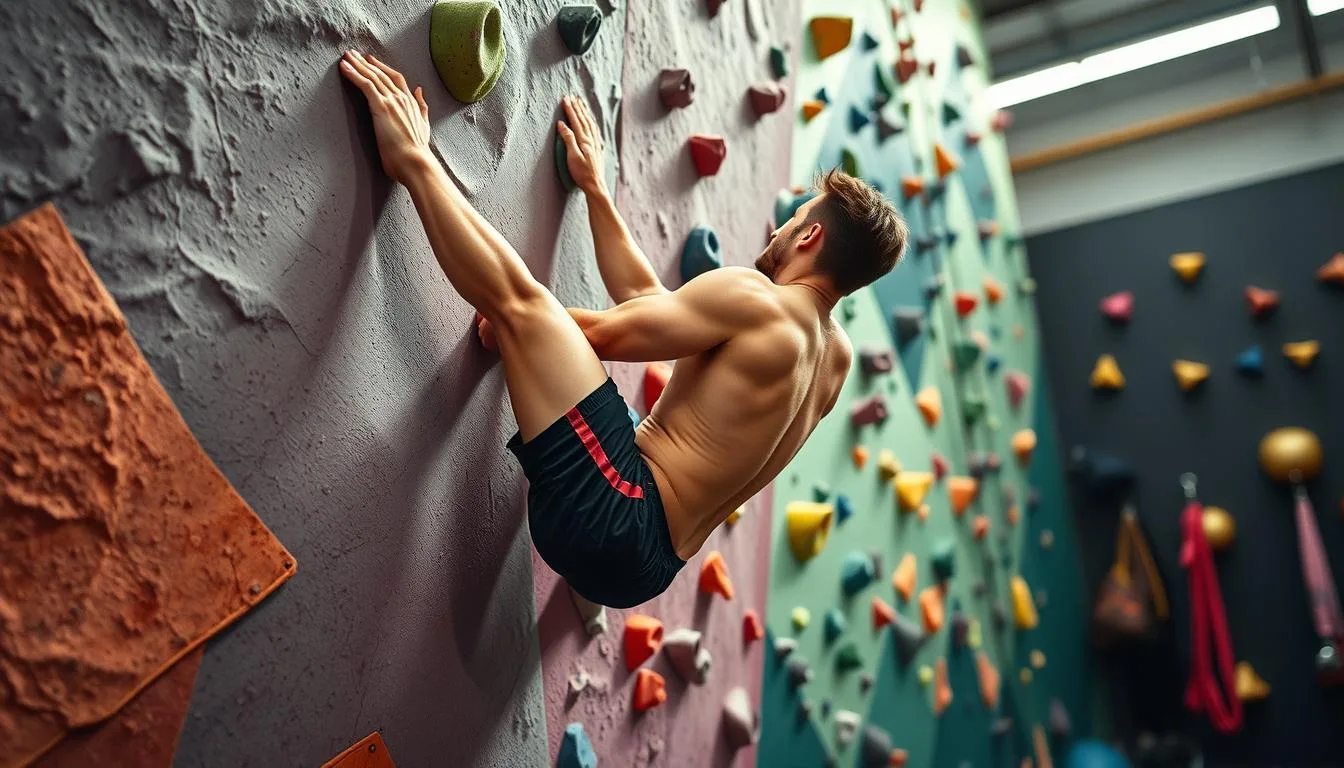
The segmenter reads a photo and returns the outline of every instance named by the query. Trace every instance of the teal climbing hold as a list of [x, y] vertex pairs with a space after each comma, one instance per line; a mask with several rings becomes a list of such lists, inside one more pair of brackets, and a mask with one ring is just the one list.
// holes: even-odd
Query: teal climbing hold
[[842, 524], [852, 516], [854, 512], [853, 507], [848, 497], [843, 494], [837, 494], [834, 503], [835, 515], [837, 524]]
[[886, 76], [886, 69], [879, 63], [874, 66], [874, 85], [875, 93], [881, 97], [882, 104], [884, 104], [893, 96], [893, 89]]
[[817, 196], [816, 191], [808, 191], [798, 194], [786, 189], [780, 192], [776, 199], [774, 208], [775, 226], [779, 227], [792, 218], [803, 204]]
[[1258, 345], [1253, 345], [1236, 356], [1235, 363], [1235, 369], [1246, 376], [1261, 376], [1263, 372], [1263, 349]]
[[598, 768], [598, 758], [581, 723], [573, 722], [566, 726], [557, 758], [557, 768]]
[[857, 311], [855, 302], [853, 296], [847, 296], [840, 302], [841, 315], [846, 322], [851, 321], [855, 318]]
[[847, 174], [854, 177], [860, 176], [860, 169], [857, 157], [853, 151], [848, 148], [843, 148], [841, 152], [839, 167]]
[[860, 39], [860, 44], [863, 51], [870, 51], [876, 49], [879, 45], [879, 41], [868, 32], [864, 31]]
[[893, 310], [893, 323], [898, 345], [904, 346], [908, 344], [919, 336], [923, 332], [925, 319], [925, 310], [920, 307], [901, 307]]
[[842, 612], [837, 608], [831, 608], [825, 615], [823, 621], [823, 635], [826, 644], [833, 643], [845, 630], [847, 622]]
[[853, 596], [871, 584], [875, 577], [874, 567], [872, 558], [867, 554], [855, 551], [848, 553], [842, 563], [841, 574], [841, 584], [843, 592], [847, 595]]
[[818, 503], [824, 502], [830, 497], [831, 491], [828, 485], [823, 482], [819, 482], [813, 485], [813, 498]]
[[870, 123], [870, 119], [866, 113], [854, 106], [851, 106], [849, 112], [849, 127], [851, 132], [855, 134]]
[[683, 248], [681, 257], [680, 270], [683, 283], [688, 282], [701, 274], [723, 266], [719, 239], [712, 228], [701, 225], [693, 228], [689, 234]]
[[944, 239], [947, 246], [950, 247], [954, 246], [958, 238], [958, 234], [955, 230], [950, 230], [944, 234]]
[[961, 113], [954, 105], [945, 102], [942, 107], [942, 123], [946, 126], [961, 119]]
[[563, 189], [567, 192], [573, 191], [577, 186], [568, 167], [567, 147], [562, 136], [557, 131], [554, 142], [555, 161], [557, 170]]
[[478, 102], [492, 90], [503, 70], [506, 50], [500, 11], [496, 3], [489, 0], [441, 0], [432, 7], [430, 23], [430, 51], [432, 60], [443, 83], [456, 100], [466, 103]]
[[781, 46], [771, 46], [769, 54], [769, 61], [772, 73], [777, 79], [786, 77], [789, 73], [788, 58], [786, 51]]
[[815, 93], [814, 100], [822, 103], [828, 105], [830, 104], [830, 97], [825, 87], [824, 86]]
[[930, 551], [930, 564], [935, 577], [938, 581], [943, 582], [951, 580], [955, 574], [955, 541], [949, 538], [938, 541]]
[[940, 200], [944, 197], [946, 190], [946, 183], [940, 180], [927, 185], [925, 194], [930, 202], [935, 202]]
[[556, 19], [558, 33], [567, 49], [575, 55], [581, 55], [591, 47], [599, 31], [602, 20], [601, 10], [591, 5], [572, 5], [561, 8]]
[[973, 341], [963, 340], [957, 342], [953, 345], [952, 354], [955, 368], [958, 373], [964, 373], [971, 369], [979, 360], [982, 353], [981, 347]]
[[863, 664], [862, 659], [854, 643], [851, 641], [843, 645], [837, 650], [835, 660], [835, 665], [838, 672], [843, 673], [862, 667]]

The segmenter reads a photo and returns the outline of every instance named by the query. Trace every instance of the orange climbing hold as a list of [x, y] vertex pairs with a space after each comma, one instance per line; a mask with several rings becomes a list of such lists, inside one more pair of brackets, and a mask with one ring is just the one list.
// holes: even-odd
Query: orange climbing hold
[[1169, 262], [1170, 266], [1186, 283], [1191, 283], [1198, 278], [1206, 262], [1205, 254], [1197, 252], [1186, 252], [1171, 255]]
[[1009, 525], [1014, 526], [1019, 522], [1021, 513], [1018, 504], [1010, 504], [1005, 513], [1005, 518]]
[[667, 693], [665, 687], [665, 680], [662, 676], [648, 668], [639, 668], [634, 688], [634, 699], [633, 706], [638, 711], [646, 711], [665, 702], [667, 698]]
[[646, 365], [644, 377], [644, 401], [646, 413], [651, 413], [657, 401], [666, 387], [672, 373], [672, 366], [663, 362], [651, 362]]
[[935, 164], [939, 178], [944, 178], [959, 168], [960, 161], [953, 153], [940, 143], [935, 143], [934, 148], [935, 160]]
[[904, 176], [901, 180], [901, 185], [903, 196], [908, 200], [925, 193], [926, 187], [925, 180], [919, 176]]
[[1249, 306], [1252, 315], [1256, 317], [1263, 317], [1277, 308], [1280, 302], [1280, 294], [1276, 291], [1264, 289], [1255, 286], [1248, 286], [1245, 290], [1244, 294]]
[[804, 100], [801, 105], [801, 112], [805, 122], [809, 122], [825, 109], [826, 104], [818, 100]]
[[944, 658], [939, 658], [935, 664], [935, 672], [933, 709], [935, 716], [941, 716], [952, 703], [953, 695], [948, 676], [947, 665]]
[[990, 521], [988, 517], [984, 515], [977, 515], [972, 522], [972, 532], [975, 539], [981, 541], [985, 539], [990, 529]]
[[967, 316], [977, 308], [978, 304], [978, 300], [973, 294], [966, 292], [956, 292], [954, 296], [955, 307], [958, 315], [963, 318]]
[[1015, 433], [1011, 439], [1011, 447], [1020, 464], [1024, 466], [1029, 463], [1037, 443], [1036, 433], [1031, 428], [1025, 428]]
[[848, 47], [851, 40], [853, 25], [852, 17], [836, 16], [819, 16], [812, 18], [809, 22], [809, 29], [818, 59], [823, 60]]
[[656, 653], [661, 645], [664, 631], [662, 622], [650, 616], [639, 614], [631, 614], [626, 621], [624, 632], [624, 646], [627, 668], [633, 670]]
[[894, 608], [879, 597], [875, 596], [872, 598], [871, 609], [873, 631], [876, 631], [894, 622], [896, 618], [896, 613]]
[[1344, 251], [1334, 255], [1334, 257], [1319, 269], [1316, 274], [1320, 282], [1333, 283], [1340, 286], [1344, 286]]
[[746, 645], [761, 640], [764, 636], [764, 629], [761, 621], [755, 610], [749, 610], [744, 614], [743, 621], [743, 640]]
[[929, 428], [937, 426], [942, 414], [941, 396], [939, 390], [931, 386], [921, 389], [916, 395], [915, 400], [917, 407]]
[[916, 513], [918, 520], [922, 523], [928, 520], [930, 512], [930, 508], [927, 503], [920, 506]]
[[935, 585], [926, 588], [919, 593], [919, 604], [922, 620], [926, 631], [931, 634], [936, 633], [943, 626], [945, 615], [943, 597], [943, 589], [939, 586]]
[[727, 600], [733, 599], [734, 592], [724, 559], [719, 551], [711, 551], [702, 564], [699, 580], [699, 591], [708, 594], [717, 594]]
[[933, 473], [923, 472], [906, 471], [898, 474], [895, 479], [896, 494], [901, 510], [907, 512], [917, 511], [924, 501], [934, 481]]
[[895, 591], [902, 600], [908, 602], [914, 594], [917, 584], [917, 561], [915, 555], [907, 553], [894, 571], [892, 577], [892, 584]]
[[961, 517], [969, 506], [977, 497], [979, 488], [979, 482], [975, 477], [965, 476], [951, 476], [946, 480], [953, 512], [957, 517]]
[[863, 469], [869, 456], [869, 452], [867, 448], [861, 445], [855, 445], [852, 449], [852, 459], [856, 469]]
[[998, 303], [1002, 298], [1004, 294], [1004, 290], [1003, 286], [991, 277], [987, 276], [983, 280], [983, 289], [987, 300], [989, 304], [994, 305]]
[[986, 653], [982, 651], [976, 655], [977, 672], [981, 696], [986, 708], [992, 712], [997, 710], [1000, 696], [1001, 684], [1001, 675]]

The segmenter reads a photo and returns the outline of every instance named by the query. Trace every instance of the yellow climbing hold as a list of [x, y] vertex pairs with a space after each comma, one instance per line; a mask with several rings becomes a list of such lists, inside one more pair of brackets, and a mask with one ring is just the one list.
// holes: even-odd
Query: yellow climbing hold
[[884, 449], [879, 453], [878, 464], [879, 474], [883, 481], [890, 481], [897, 476], [901, 471], [902, 467], [899, 461], [896, 457], [890, 450]]
[[1017, 628], [1025, 630], [1033, 629], [1038, 625], [1039, 620], [1030, 588], [1026, 581], [1020, 575], [1016, 575], [1011, 578], [1010, 587], [1014, 621]]
[[910, 512], [917, 511], [927, 495], [934, 481], [933, 473], [908, 471], [899, 473], [895, 479], [896, 494], [902, 511]]
[[1092, 388], [1100, 390], [1121, 390], [1125, 385], [1125, 378], [1118, 365], [1116, 358], [1109, 354], [1103, 354], [1098, 359], [1091, 374], [1090, 381]]
[[967, 643], [973, 649], [979, 649], [983, 642], [982, 626], [977, 619], [972, 618], [969, 622], [967, 636]]
[[1038, 649], [1033, 649], [1029, 654], [1029, 661], [1032, 668], [1037, 669], [1041, 669], [1045, 667], [1046, 663], [1046, 657], [1044, 653]]
[[931, 386], [922, 389], [916, 394], [915, 401], [918, 408], [926, 423], [930, 427], [935, 427], [941, 418], [942, 412], [941, 396], [939, 390]]
[[1037, 437], [1035, 431], [1029, 428], [1025, 428], [1015, 433], [1011, 439], [1012, 449], [1020, 464], [1024, 465], [1028, 464], [1037, 444]]
[[745, 512], [745, 506], [740, 506], [730, 513], [726, 519], [726, 523], [730, 526], [736, 524]]
[[1170, 267], [1187, 283], [1192, 282], [1198, 278], [1206, 262], [1206, 258], [1203, 253], [1195, 252], [1186, 252], [1172, 255], [1169, 261]]
[[1184, 391], [1191, 391], [1205, 381], [1209, 376], [1210, 370], [1208, 365], [1194, 361], [1184, 360], [1175, 360], [1172, 365], [1172, 369], [1180, 388]]
[[820, 553], [828, 538], [834, 518], [834, 510], [832, 504], [803, 501], [789, 502], [786, 508], [786, 515], [790, 544], [795, 557], [801, 561], [806, 561]]
[[1033, 676], [1031, 669], [1024, 666], [1019, 672], [1019, 680], [1024, 685], [1030, 684], [1032, 682]]
[[1319, 341], [1314, 340], [1306, 340], [1306, 341], [1286, 343], [1283, 346], [1283, 354], [1299, 368], [1305, 369], [1311, 366], [1319, 353], [1320, 349]]
[[934, 671], [929, 665], [921, 665], [918, 670], [917, 674], [919, 680], [922, 685], [928, 685], [934, 681]]
[[961, 517], [977, 496], [980, 484], [976, 478], [968, 476], [951, 476], [946, 480], [953, 512], [957, 517]]
[[1267, 698], [1271, 692], [1271, 686], [1262, 678], [1258, 674], [1249, 662], [1243, 661], [1237, 663], [1235, 669], [1235, 691], [1238, 698], [1244, 702], [1250, 702], [1261, 701]]
[[800, 606], [794, 608], [791, 613], [791, 621], [796, 630], [800, 631], [804, 629], [809, 625], [811, 617], [810, 612], [807, 608]]
[[823, 60], [849, 46], [852, 34], [853, 22], [852, 17], [836, 16], [820, 16], [812, 18], [809, 22], [809, 29], [818, 59]]

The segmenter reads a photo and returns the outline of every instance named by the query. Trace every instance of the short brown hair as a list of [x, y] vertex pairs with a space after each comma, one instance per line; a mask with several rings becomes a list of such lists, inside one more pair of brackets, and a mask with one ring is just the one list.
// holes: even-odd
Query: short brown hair
[[825, 241], [817, 258], [818, 267], [829, 276], [838, 292], [847, 294], [872, 283], [894, 269], [904, 254], [909, 233], [906, 223], [894, 205], [872, 186], [838, 169], [832, 169], [818, 179], [815, 186], [823, 197], [810, 211], [805, 224], [822, 223]]

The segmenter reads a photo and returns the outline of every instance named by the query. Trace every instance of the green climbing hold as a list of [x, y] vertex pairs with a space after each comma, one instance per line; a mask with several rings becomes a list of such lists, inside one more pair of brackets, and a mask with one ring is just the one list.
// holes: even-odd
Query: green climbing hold
[[442, 0], [433, 6], [430, 23], [430, 54], [441, 79], [454, 98], [465, 103], [478, 102], [491, 91], [503, 70], [506, 48], [500, 11], [496, 3], [489, 0]]
[[785, 78], [789, 73], [788, 58], [787, 54], [783, 48], [778, 46], [772, 46], [770, 50], [769, 57], [770, 65], [772, 72], [776, 78]]
[[979, 361], [982, 352], [981, 347], [973, 341], [962, 340], [955, 343], [952, 352], [955, 368], [958, 373], [965, 373]]
[[844, 673], [861, 667], [863, 663], [855, 644], [851, 641], [844, 644], [837, 650], [835, 658], [835, 665], [838, 672]]
[[852, 150], [844, 147], [841, 151], [840, 168], [847, 174], [854, 177], [860, 176], [859, 164], [857, 157]]
[[557, 16], [557, 30], [566, 48], [576, 55], [581, 55], [589, 49], [597, 36], [602, 20], [601, 10], [591, 5], [572, 5], [562, 7]]
[[815, 501], [819, 503], [824, 502], [830, 497], [831, 490], [827, 484], [823, 482], [817, 482], [813, 487], [813, 496]]
[[936, 579], [941, 582], [949, 581], [955, 574], [955, 542], [951, 539], [943, 539], [934, 545], [930, 553], [930, 564]]
[[954, 105], [945, 102], [942, 107], [942, 122], [944, 126], [949, 125], [957, 120], [961, 119], [961, 113]]
[[963, 416], [967, 425], [973, 425], [982, 418], [985, 414], [987, 407], [985, 400], [979, 396], [969, 395], [964, 398], [962, 404]]
[[832, 608], [825, 614], [823, 622], [823, 631], [824, 641], [828, 644], [833, 643], [845, 630], [847, 622], [842, 612], [837, 608]]

